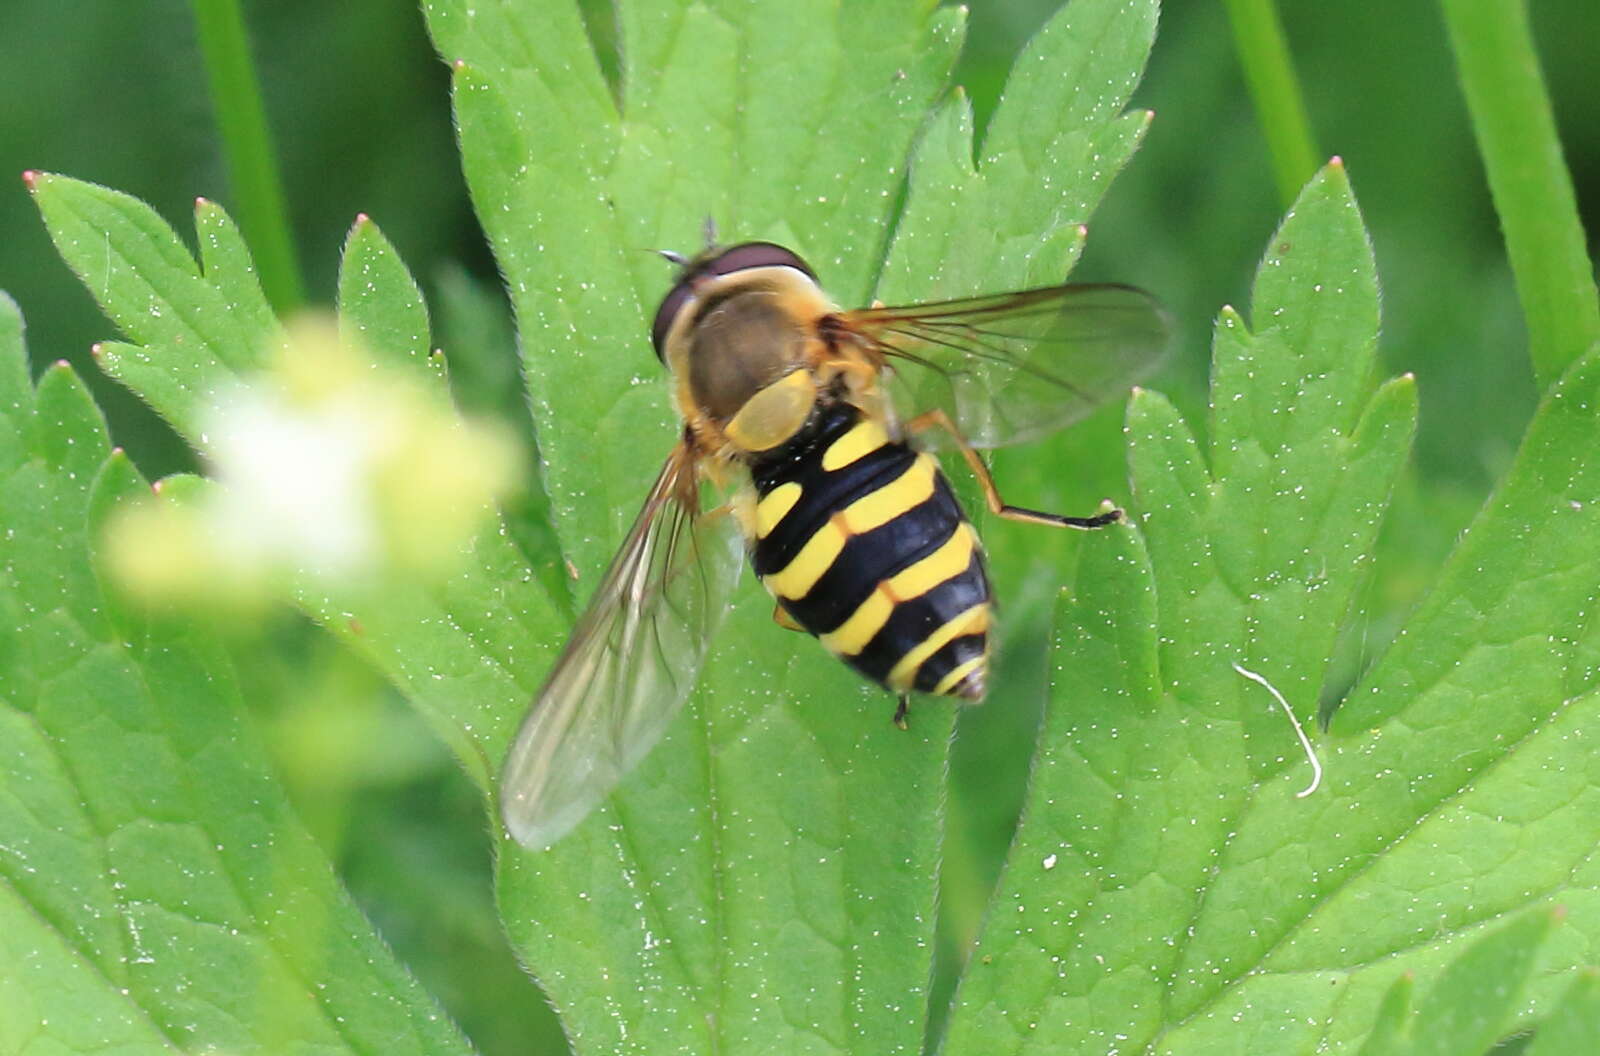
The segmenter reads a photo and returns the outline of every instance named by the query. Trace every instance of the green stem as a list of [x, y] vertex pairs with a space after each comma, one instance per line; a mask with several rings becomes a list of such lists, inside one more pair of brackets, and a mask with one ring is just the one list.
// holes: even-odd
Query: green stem
[[1525, 13], [1521, 0], [1440, 0], [1495, 206], [1500, 218], [1528, 333], [1530, 361], [1541, 388], [1550, 385], [1570, 363], [1600, 339], [1600, 303], [1569, 173], [1566, 168]]
[[283, 193], [238, 0], [193, 0], [199, 42], [206, 66], [215, 115], [229, 171], [237, 221], [251, 248], [265, 295], [280, 315], [295, 308], [304, 300], [303, 285], [285, 214]]
[[1285, 209], [1293, 204], [1303, 186], [1316, 172], [1320, 155], [1315, 146], [1302, 95], [1284, 33], [1273, 0], [1225, 0], [1238, 55], [1269, 150], [1282, 205]]

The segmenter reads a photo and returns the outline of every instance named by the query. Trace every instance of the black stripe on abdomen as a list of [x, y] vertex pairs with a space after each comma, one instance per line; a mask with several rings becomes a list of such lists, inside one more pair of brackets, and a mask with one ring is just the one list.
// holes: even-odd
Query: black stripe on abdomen
[[[923, 595], [897, 602], [887, 622], [858, 655], [843, 657], [851, 666], [875, 681], [886, 682], [891, 671], [899, 661], [949, 622], [975, 606], [987, 603], [990, 599], [990, 588], [981, 556], [975, 552], [966, 569]], [[916, 669], [915, 689], [929, 692], [956, 663], [943, 661], [958, 652], [966, 659], [965, 647], [951, 651], [952, 645], [975, 637], [982, 652], [984, 635], [963, 635], [937, 650]]]
[[810, 591], [800, 599], [786, 600], [785, 606], [793, 617], [815, 635], [835, 630], [856, 610], [881, 582], [939, 549], [965, 520], [942, 475], [936, 481], [933, 497], [866, 533], [849, 537], [840, 553]]
[[766, 535], [755, 542], [749, 555], [756, 574], [763, 576], [785, 569], [829, 517], [902, 475], [916, 462], [917, 453], [904, 444], [887, 443], [850, 464], [830, 472], [822, 467], [822, 456], [831, 442], [855, 424], [854, 416], [837, 416], [838, 427], [822, 431], [803, 457], [791, 458], [779, 471], [753, 476], [758, 495], [763, 498], [782, 486], [798, 486], [801, 490], [799, 501]]

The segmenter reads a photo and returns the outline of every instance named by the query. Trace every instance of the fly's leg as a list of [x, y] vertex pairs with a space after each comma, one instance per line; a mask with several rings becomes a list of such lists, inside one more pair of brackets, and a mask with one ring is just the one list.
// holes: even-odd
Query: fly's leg
[[909, 694], [901, 694], [898, 700], [898, 704], [892, 720], [895, 726], [903, 731], [908, 729], [908, 725], [906, 721], [909, 705]]
[[914, 434], [933, 428], [942, 428], [953, 438], [960, 452], [974, 474], [984, 493], [988, 507], [993, 514], [1010, 520], [1061, 527], [1069, 527], [1089, 530], [1103, 527], [1123, 520], [1123, 511], [1114, 508], [1089, 517], [1066, 516], [1012, 506], [1003, 502], [990, 472], [978, 453], [965, 439], [945, 411], [937, 409], [919, 415], [909, 421], [905, 427]]

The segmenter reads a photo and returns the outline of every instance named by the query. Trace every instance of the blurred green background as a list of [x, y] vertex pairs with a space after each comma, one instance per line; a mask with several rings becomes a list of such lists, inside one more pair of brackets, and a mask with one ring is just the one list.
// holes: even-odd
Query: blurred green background
[[[1296, 0], [1280, 6], [1320, 151], [1345, 158], [1373, 237], [1384, 296], [1383, 356], [1390, 373], [1417, 373], [1423, 410], [1415, 459], [1386, 525], [1375, 570], [1328, 687], [1334, 697], [1387, 642], [1509, 460], [1535, 400], [1515, 293], [1436, 3], [1334, 4]], [[374, 217], [423, 283], [463, 401], [526, 422], [515, 394], [513, 339], [495, 271], [466, 198], [450, 127], [447, 73], [430, 48], [418, 8], [403, 0], [262, 0], [244, 5], [310, 301], [331, 304], [340, 243], [358, 211]], [[238, 664], [302, 811], [383, 933], [486, 1053], [560, 1052], [563, 1041], [537, 990], [518, 972], [493, 915], [486, 826], [475, 791], [380, 679], [293, 616], [264, 631], [274, 647], [239, 650]], [[104, 183], [145, 199], [189, 238], [191, 201], [199, 194], [232, 205], [188, 2], [87, 0], [65, 5], [11, 1], [0, 12], [0, 169], [14, 179], [0, 194], [0, 284], [24, 309], [35, 366], [65, 358], [92, 380], [119, 442], [151, 476], [193, 467], [192, 455], [149, 411], [93, 371], [87, 348], [113, 331], [53, 251], [17, 174], [34, 167]], [[1137, 103], [1158, 113], [1146, 142], [1096, 218], [1078, 278], [1133, 281], [1158, 293], [1178, 318], [1182, 343], [1156, 383], [1203, 429], [1210, 323], [1221, 304], [1246, 305], [1254, 264], [1282, 212], [1220, 1], [1170, 0]], [[965, 715], [955, 763], [943, 952], [949, 960], [973, 931], [1016, 813], [1035, 716], [988, 710]], [[1600, 6], [1592, 0], [1536, 0], [1529, 11], [1592, 251], [1600, 222], [1600, 106], [1592, 85]], [[958, 72], [983, 124], [1017, 50], [1058, 5], [1052, 0], [972, 0], [970, 41]], [[1087, 423], [1082, 493], [1126, 495], [1116, 419]], [[605, 4], [587, 0], [593, 25], [605, 24]]]

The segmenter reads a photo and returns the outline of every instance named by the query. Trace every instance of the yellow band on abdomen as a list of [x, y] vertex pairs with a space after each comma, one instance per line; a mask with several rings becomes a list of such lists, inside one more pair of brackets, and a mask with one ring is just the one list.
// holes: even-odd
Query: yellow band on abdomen
[[862, 420], [832, 442], [823, 455], [821, 463], [824, 470], [832, 472], [847, 466], [888, 443], [888, 436], [882, 425], [873, 419], [868, 418]]
[[985, 632], [989, 626], [989, 602], [980, 602], [951, 619], [906, 653], [891, 670], [885, 681], [891, 689], [902, 692], [911, 690], [914, 677], [921, 664], [946, 644], [958, 637]]
[[989, 658], [987, 648], [983, 653], [970, 659], [951, 670], [931, 691], [933, 695], [947, 695], [967, 677], [987, 664]]
[[788, 564], [781, 570], [764, 577], [763, 581], [770, 591], [779, 597], [795, 600], [805, 597], [814, 585], [832, 565], [842, 551], [849, 535], [837, 522], [840, 518], [836, 515], [833, 519], [823, 523]]
[[852, 534], [861, 534], [883, 525], [932, 497], [934, 492], [937, 467], [932, 457], [924, 453], [920, 455], [899, 476], [852, 503], [842, 511], [846, 526]]
[[803, 494], [802, 486], [793, 480], [780, 485], [761, 498], [756, 508], [755, 519], [755, 529], [757, 538], [765, 538], [797, 503]]

